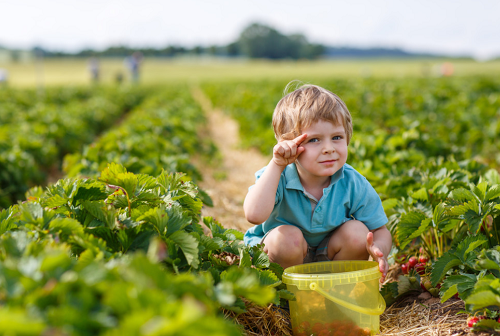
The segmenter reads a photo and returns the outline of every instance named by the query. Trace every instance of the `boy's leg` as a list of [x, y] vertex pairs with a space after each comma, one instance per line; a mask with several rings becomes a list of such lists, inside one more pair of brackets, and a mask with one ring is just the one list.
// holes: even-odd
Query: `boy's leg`
[[369, 254], [366, 248], [368, 229], [362, 222], [355, 220], [351, 220], [344, 223], [333, 232], [328, 244], [328, 258], [331, 260], [368, 260]]
[[302, 264], [307, 252], [307, 244], [300, 229], [292, 225], [282, 225], [270, 231], [264, 240], [264, 250], [268, 255], [271, 261], [279, 264], [284, 268], [300, 264]]

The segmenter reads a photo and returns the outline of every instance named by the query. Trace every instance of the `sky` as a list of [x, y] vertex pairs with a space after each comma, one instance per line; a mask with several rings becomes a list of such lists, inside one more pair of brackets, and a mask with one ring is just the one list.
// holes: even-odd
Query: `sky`
[[113, 45], [125, 45], [133, 47], [163, 47], [174, 44], [189, 47], [195, 46], [224, 45], [236, 40], [243, 29], [253, 22], [266, 24], [285, 34], [302, 33], [312, 42], [332, 46], [401, 48], [408, 51], [437, 53], [454, 56], [465, 55], [482, 60], [500, 56], [500, 0], [463, 1], [459, 0], [406, 1], [402, 0], [246, 0], [133, 0], [0, 0], [0, 46], [25, 49], [40, 46], [48, 49], [73, 52], [86, 48], [101, 50]]

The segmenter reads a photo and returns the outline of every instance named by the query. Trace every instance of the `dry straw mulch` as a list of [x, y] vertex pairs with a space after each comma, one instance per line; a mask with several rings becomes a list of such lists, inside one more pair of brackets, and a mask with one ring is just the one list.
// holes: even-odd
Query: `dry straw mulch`
[[[423, 300], [414, 296], [397, 302], [387, 309], [380, 317], [380, 336], [458, 336], [473, 335], [482, 336], [491, 334], [485, 333], [472, 333], [467, 326], [467, 315], [459, 313], [464, 307], [464, 301], [457, 299], [452, 299], [442, 304], [435, 298]], [[239, 315], [230, 311], [225, 311], [225, 316], [243, 327], [247, 336], [292, 335], [289, 316], [287, 312], [272, 305], [265, 307], [257, 306], [246, 301], [248, 312]]]
[[235, 322], [243, 327], [247, 336], [255, 336], [282, 335], [291, 336], [292, 332], [290, 324], [290, 317], [287, 312], [271, 304], [265, 307], [258, 306], [249, 302], [244, 299], [248, 311], [239, 315], [231, 311], [224, 311], [226, 318], [231, 319]]

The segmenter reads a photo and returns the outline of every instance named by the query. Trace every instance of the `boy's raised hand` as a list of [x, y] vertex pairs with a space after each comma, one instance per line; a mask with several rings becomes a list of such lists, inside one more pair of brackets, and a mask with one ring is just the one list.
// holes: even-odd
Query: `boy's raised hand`
[[382, 276], [380, 280], [381, 283], [385, 281], [385, 278], [387, 274], [389, 266], [387, 258], [381, 250], [381, 249], [374, 244], [374, 236], [372, 232], [369, 232], [367, 236], [367, 243], [366, 245], [368, 253], [371, 255], [374, 261], [378, 262], [379, 266], [379, 269], [382, 274]]
[[277, 145], [274, 146], [273, 151], [273, 160], [278, 166], [285, 167], [289, 164], [293, 163], [305, 149], [299, 145], [304, 141], [307, 136], [305, 133], [292, 140], [280, 140]]

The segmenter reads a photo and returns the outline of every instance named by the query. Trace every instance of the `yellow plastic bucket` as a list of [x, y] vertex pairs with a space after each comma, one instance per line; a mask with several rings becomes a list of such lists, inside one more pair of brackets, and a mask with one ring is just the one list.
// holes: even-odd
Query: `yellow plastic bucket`
[[386, 307], [385, 301], [379, 291], [379, 281], [381, 274], [377, 263], [372, 261], [330, 261], [304, 264], [286, 268], [283, 275], [283, 282], [287, 285], [287, 289], [296, 296], [296, 301], [289, 302], [293, 332], [295, 336], [338, 336], [371, 335], [379, 332], [379, 326], [380, 316], [384, 311]]

